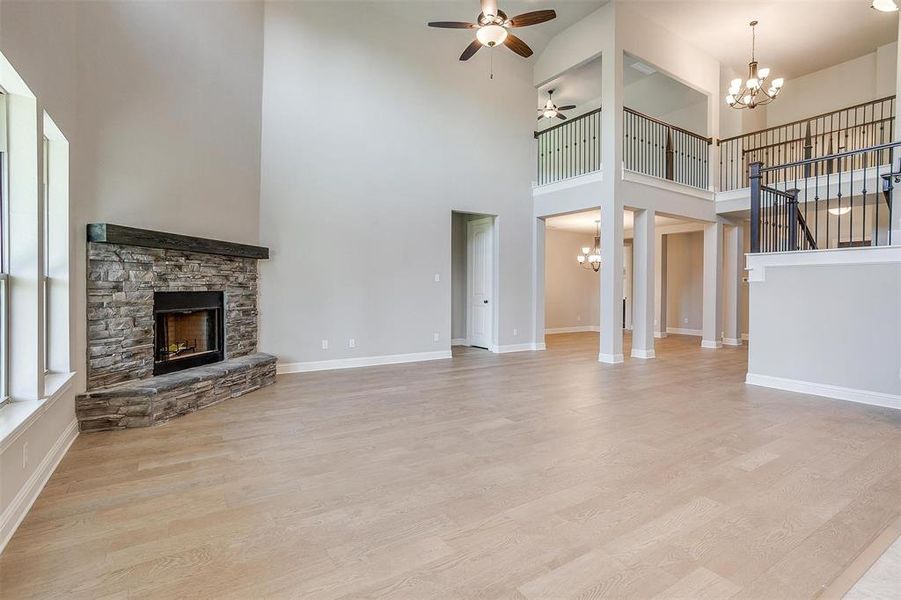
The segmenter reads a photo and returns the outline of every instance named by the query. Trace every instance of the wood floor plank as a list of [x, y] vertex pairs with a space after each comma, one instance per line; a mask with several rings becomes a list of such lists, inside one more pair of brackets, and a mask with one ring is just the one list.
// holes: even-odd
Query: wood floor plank
[[901, 517], [901, 413], [895, 411], [745, 385], [746, 349], [701, 350], [695, 337], [671, 336], [657, 343], [657, 359], [613, 366], [597, 363], [597, 333], [548, 336], [548, 351], [495, 355], [477, 349], [455, 348], [453, 360], [281, 376], [276, 384], [155, 428], [83, 435], [78, 438], [0, 558], [0, 597], [7, 598], [376, 598], [392, 599], [463, 598], [533, 600], [537, 598], [814, 598]]

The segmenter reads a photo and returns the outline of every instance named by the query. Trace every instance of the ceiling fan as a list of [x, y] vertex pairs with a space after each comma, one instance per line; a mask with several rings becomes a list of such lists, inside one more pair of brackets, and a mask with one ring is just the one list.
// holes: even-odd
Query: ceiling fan
[[513, 51], [523, 57], [530, 57], [533, 53], [532, 49], [523, 41], [508, 30], [514, 28], [529, 26], [545, 22], [556, 18], [555, 10], [539, 10], [526, 13], [510, 18], [502, 11], [498, 10], [496, 0], [481, 0], [481, 12], [478, 16], [475, 23], [447, 21], [428, 22], [428, 26], [439, 28], [464, 29], [476, 29], [476, 39], [463, 52], [460, 57], [460, 61], [465, 61], [472, 57], [483, 45], [492, 48], [500, 44], [505, 45]]
[[558, 107], [553, 103], [552, 96], [555, 90], [548, 90], [548, 99], [543, 107], [537, 110], [541, 113], [538, 117], [538, 122], [544, 118], [550, 119], [555, 117], [565, 121], [568, 118], [561, 112], [576, 108], [576, 105], [566, 105]]

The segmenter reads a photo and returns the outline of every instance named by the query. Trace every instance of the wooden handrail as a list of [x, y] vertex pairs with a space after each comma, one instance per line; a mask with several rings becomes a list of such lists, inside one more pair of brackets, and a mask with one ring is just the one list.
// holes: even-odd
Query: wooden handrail
[[534, 131], [534, 137], [536, 140], [539, 136], [554, 130], [571, 124], [577, 122], [590, 116], [601, 112], [600, 107], [583, 114], [540, 131]]
[[712, 138], [703, 136], [683, 128], [679, 127], [634, 110], [624, 106], [623, 110], [625, 113], [629, 113], [668, 128], [674, 131], [677, 131], [700, 140], [702, 140], [709, 144], [712, 144]]
[[879, 99], [868, 101], [847, 107], [808, 117], [787, 123], [726, 138], [722, 138], [717, 140], [718, 145], [748, 136], [761, 134], [783, 128], [805, 123], [814, 120], [871, 105], [875, 105], [884, 102], [895, 99], [895, 95], [891, 95]]

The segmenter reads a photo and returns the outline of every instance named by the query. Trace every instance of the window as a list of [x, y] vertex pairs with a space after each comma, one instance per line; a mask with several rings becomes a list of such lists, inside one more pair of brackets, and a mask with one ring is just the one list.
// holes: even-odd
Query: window
[[50, 329], [51, 325], [50, 320], [51, 316], [49, 296], [50, 292], [50, 219], [49, 168], [49, 139], [44, 135], [42, 142], [42, 155], [43, 159], [42, 170], [43, 228], [43, 271], [41, 279], [41, 301], [44, 318], [42, 330], [43, 356], [43, 371], [45, 375], [50, 369]]
[[8, 168], [6, 146], [7, 139], [6, 130], [6, 96], [0, 89], [0, 407], [9, 399], [8, 372], [9, 363], [8, 356], [8, 316], [9, 312], [8, 273], [8, 241], [7, 226], [8, 222], [7, 183], [7, 176]]

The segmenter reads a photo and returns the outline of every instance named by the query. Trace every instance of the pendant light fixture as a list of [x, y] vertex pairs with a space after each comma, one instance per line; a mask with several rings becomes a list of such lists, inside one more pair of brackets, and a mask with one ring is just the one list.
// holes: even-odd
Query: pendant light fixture
[[899, 10], [899, 8], [895, 1], [896, 0], [872, 0], [871, 4], [871, 8], [883, 12], [895, 12]]
[[728, 94], [725, 99], [728, 106], [738, 109], [751, 108], [767, 104], [776, 99], [784, 84], [784, 78], [777, 78], [768, 83], [770, 69], [766, 67], [759, 67], [756, 58], [756, 27], [758, 20], [749, 22], [752, 29], [752, 39], [751, 60], [748, 67], [748, 78], [744, 83], [738, 78], [732, 80]]
[[599, 271], [601, 264], [599, 219], [596, 222], [596, 234], [594, 238], [594, 244], [593, 248], [586, 246], [581, 248], [581, 254], [577, 256], [578, 263], [585, 269], [591, 269], [595, 272]]

